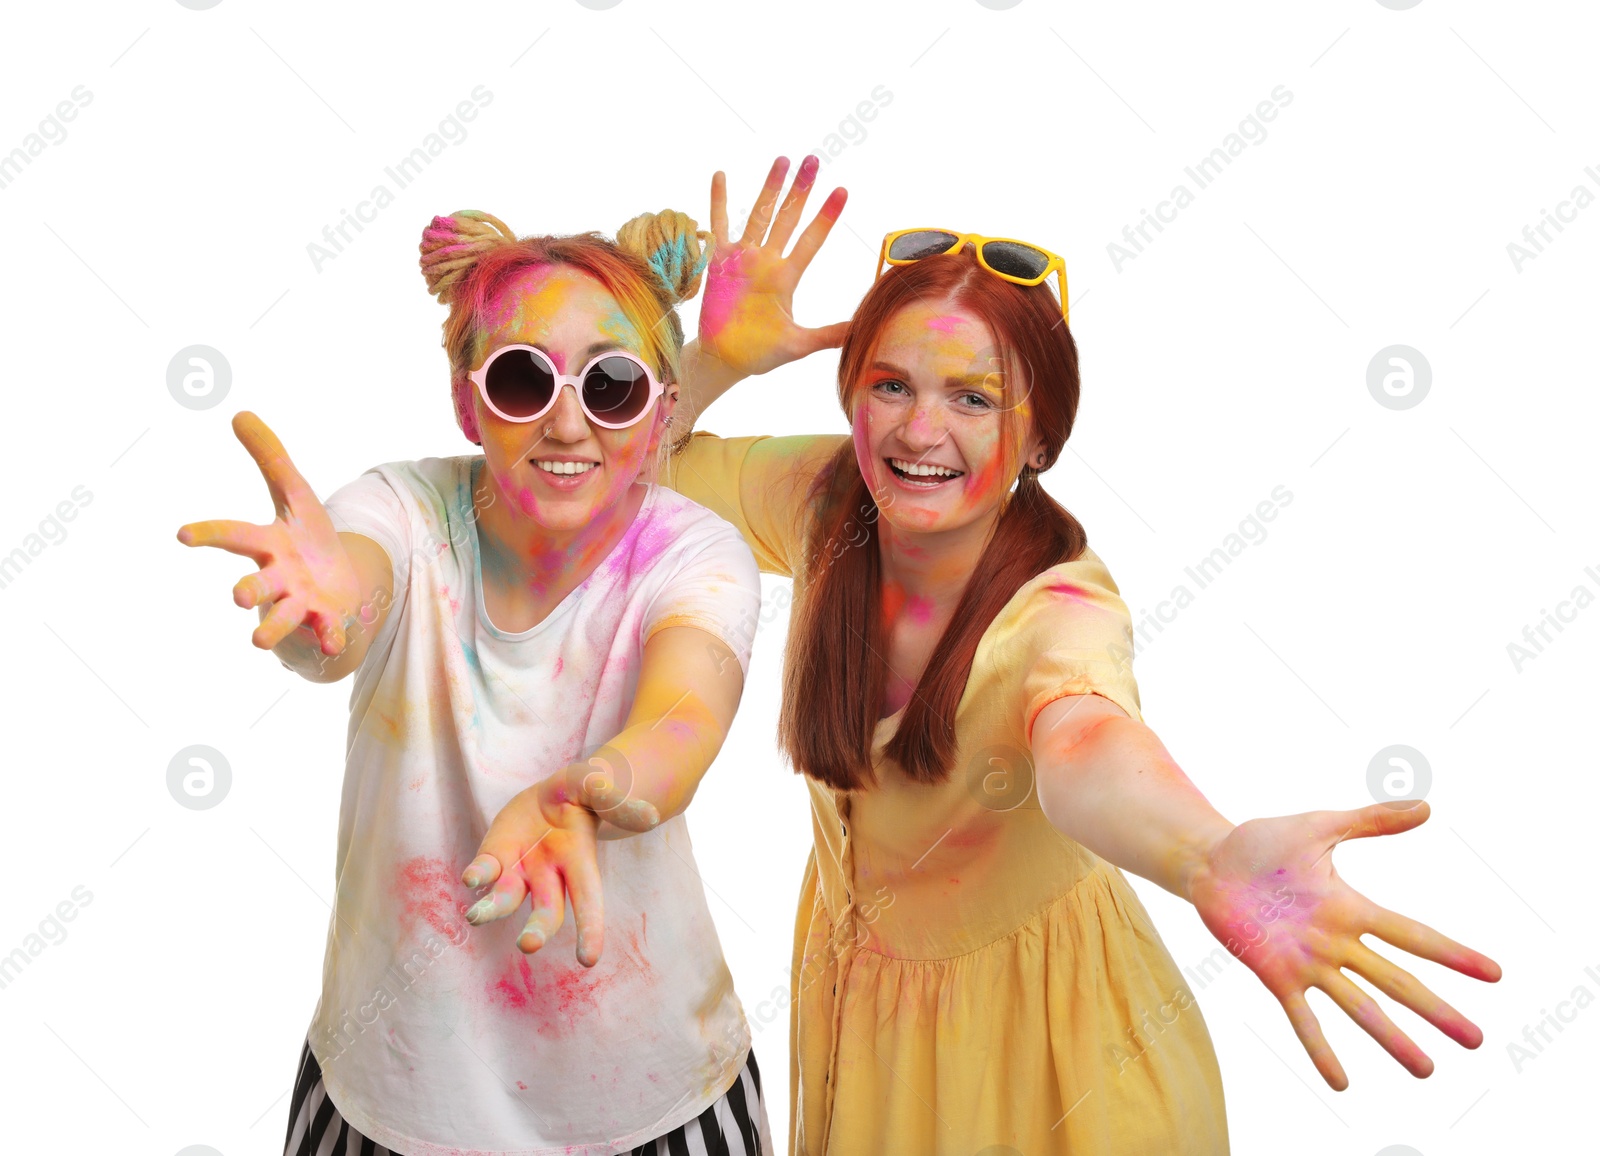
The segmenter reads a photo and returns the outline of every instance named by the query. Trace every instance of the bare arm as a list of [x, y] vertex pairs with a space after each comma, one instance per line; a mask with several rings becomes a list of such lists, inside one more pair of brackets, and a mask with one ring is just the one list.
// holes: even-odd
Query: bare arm
[[603, 900], [595, 847], [596, 838], [618, 838], [649, 831], [686, 808], [726, 736], [743, 690], [743, 672], [733, 653], [711, 633], [685, 626], [661, 629], [646, 642], [636, 698], [624, 728], [591, 759], [568, 766], [513, 797], [496, 816], [462, 880], [471, 888], [494, 884], [493, 891], [468, 910], [466, 919], [476, 925], [509, 916], [528, 898], [533, 909], [517, 943], [526, 954], [540, 950], [562, 926], [566, 896], [571, 898], [577, 929], [577, 959], [592, 967], [602, 954], [604, 937]]
[[1038, 713], [1031, 741], [1042, 808], [1055, 827], [1109, 861], [1147, 878], [1193, 904], [1209, 931], [1254, 972], [1282, 1006], [1304, 1048], [1327, 1083], [1339, 1091], [1349, 1082], [1304, 995], [1313, 986], [1322, 991], [1414, 1076], [1427, 1077], [1434, 1062], [1345, 971], [1359, 976], [1466, 1048], [1481, 1046], [1483, 1032], [1411, 974], [1362, 941], [1365, 934], [1484, 982], [1498, 981], [1502, 970], [1493, 960], [1416, 921], [1379, 906], [1343, 882], [1334, 867], [1332, 851], [1346, 839], [1398, 834], [1426, 822], [1430, 809], [1423, 801], [1404, 809], [1379, 803], [1355, 809], [1253, 819], [1234, 826], [1213, 809], [1149, 729], [1103, 698], [1091, 695], [1062, 698]]

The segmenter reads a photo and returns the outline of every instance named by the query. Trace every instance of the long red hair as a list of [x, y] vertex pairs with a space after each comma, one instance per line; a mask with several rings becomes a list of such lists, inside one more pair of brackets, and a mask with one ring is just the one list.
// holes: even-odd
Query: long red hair
[[[991, 275], [965, 250], [889, 269], [862, 299], [840, 353], [838, 398], [848, 414], [882, 332], [899, 310], [916, 301], [949, 301], [981, 318], [992, 332], [1002, 362], [1002, 422], [1020, 421], [1019, 406], [1032, 417], [1029, 445], [1044, 441], [1045, 463], [1024, 465], [954, 614], [934, 650], [885, 754], [918, 783], [945, 781], [956, 751], [955, 718], [979, 640], [1018, 588], [1053, 565], [1077, 558], [1088, 544], [1084, 529], [1038, 482], [1038, 473], [1054, 464], [1072, 429], [1080, 392], [1076, 345], [1062, 318], [1060, 304], [1047, 286], [1022, 287]], [[889, 680], [876, 503], [860, 471], [852, 442], [847, 440], [814, 482], [804, 590], [794, 609], [786, 652], [779, 741], [796, 769], [837, 789], [854, 790], [875, 782], [871, 748]]]

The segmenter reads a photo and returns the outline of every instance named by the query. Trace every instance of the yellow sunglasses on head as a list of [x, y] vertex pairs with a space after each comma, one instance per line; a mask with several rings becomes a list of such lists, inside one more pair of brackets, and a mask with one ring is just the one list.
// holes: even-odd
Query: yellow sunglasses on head
[[1068, 324], [1068, 299], [1064, 258], [1030, 243], [1008, 238], [992, 237], [941, 229], [915, 228], [888, 233], [882, 243], [875, 280], [882, 275], [884, 264], [901, 267], [929, 257], [958, 252], [968, 243], [974, 244], [979, 264], [990, 273], [1015, 284], [1030, 286], [1041, 284], [1053, 271], [1058, 275], [1063, 322]]

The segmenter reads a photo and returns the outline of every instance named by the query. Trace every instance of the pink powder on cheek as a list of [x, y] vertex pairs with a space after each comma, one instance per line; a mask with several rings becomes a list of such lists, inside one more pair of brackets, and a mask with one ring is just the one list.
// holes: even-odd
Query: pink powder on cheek
[[989, 498], [996, 487], [1001, 465], [1000, 457], [994, 456], [975, 472], [968, 474], [964, 488], [964, 496], [969, 505], [976, 505]]

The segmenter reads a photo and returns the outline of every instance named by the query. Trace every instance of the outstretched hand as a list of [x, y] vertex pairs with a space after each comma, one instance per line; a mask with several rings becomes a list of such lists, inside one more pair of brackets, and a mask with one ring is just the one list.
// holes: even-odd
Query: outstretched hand
[[577, 960], [587, 968], [599, 962], [604, 946], [603, 896], [597, 857], [597, 830], [601, 816], [618, 827], [637, 832], [651, 831], [660, 821], [656, 808], [646, 800], [632, 799], [604, 759], [597, 756], [585, 763], [576, 763], [517, 794], [497, 813], [473, 861], [462, 874], [463, 883], [475, 889], [493, 883], [495, 890], [468, 909], [464, 917], [475, 926], [513, 915], [528, 898], [532, 911], [516, 943], [528, 955], [541, 949], [563, 926], [566, 901], [570, 897], [576, 926]]
[[775, 216], [774, 209], [789, 166], [786, 157], [775, 160], [739, 240], [730, 242], [725, 174], [717, 171], [712, 180], [711, 217], [715, 246], [708, 268], [699, 326], [699, 347], [739, 375], [757, 375], [820, 350], [841, 345], [848, 329], [848, 321], [811, 329], [797, 324], [793, 316], [793, 293], [804, 271], [827, 238], [848, 197], [844, 188], [834, 188], [786, 258], [783, 253], [802, 215], [820, 163], [816, 156], [807, 156]]
[[235, 434], [258, 465], [274, 504], [276, 518], [266, 526], [231, 520], [213, 520], [187, 524], [178, 531], [178, 540], [186, 546], [210, 546], [252, 558], [260, 568], [234, 585], [234, 602], [245, 609], [272, 604], [252, 636], [254, 646], [271, 650], [302, 625], [314, 632], [323, 655], [338, 656], [347, 644], [347, 620], [361, 602], [359, 576], [324, 506], [292, 463], [277, 436], [252, 412], [237, 413], [232, 424]]
[[1253, 820], [1240, 824], [1214, 848], [1190, 882], [1190, 898], [1208, 929], [1259, 977], [1283, 1006], [1296, 1033], [1324, 1080], [1337, 1091], [1349, 1082], [1304, 996], [1309, 987], [1320, 988], [1415, 1077], [1427, 1077], [1434, 1063], [1342, 969], [1347, 969], [1419, 1015], [1464, 1047], [1477, 1048], [1484, 1040], [1481, 1030], [1413, 976], [1362, 943], [1366, 934], [1485, 982], [1498, 981], [1502, 971], [1497, 963], [1420, 923], [1378, 906], [1346, 884], [1334, 869], [1330, 852], [1344, 839], [1395, 834], [1415, 828], [1429, 817], [1428, 804], [1420, 802], [1406, 809], [1380, 803], [1350, 811], [1327, 811]]

